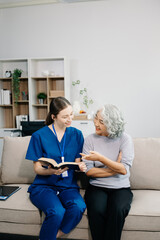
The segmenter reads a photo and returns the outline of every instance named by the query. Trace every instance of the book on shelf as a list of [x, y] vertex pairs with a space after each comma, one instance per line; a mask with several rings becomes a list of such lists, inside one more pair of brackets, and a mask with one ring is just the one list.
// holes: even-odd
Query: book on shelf
[[47, 158], [41, 157], [43, 158], [39, 158], [38, 161], [42, 162], [43, 165], [44, 163], [44, 167], [47, 166], [52, 165], [50, 166], [54, 169], [62, 169], [67, 167], [69, 170], [78, 170], [78, 171], [80, 170], [79, 165], [78, 163], [74, 162], [64, 162], [57, 164], [57, 162], [53, 159]]
[[11, 103], [11, 91], [7, 89], [0, 89], [0, 105], [10, 105]]
[[3, 89], [0, 89], [0, 105], [3, 105]]
[[4, 200], [8, 199], [8, 198], [19, 190], [22, 189], [18, 186], [0, 186], [0, 200]]

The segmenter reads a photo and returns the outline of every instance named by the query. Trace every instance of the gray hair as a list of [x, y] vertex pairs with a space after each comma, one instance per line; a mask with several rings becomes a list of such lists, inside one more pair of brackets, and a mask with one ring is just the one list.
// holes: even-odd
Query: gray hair
[[112, 138], [120, 137], [124, 130], [124, 126], [125, 124], [121, 111], [115, 106], [111, 104], [107, 104], [103, 106], [102, 113], [103, 120], [104, 124], [107, 128], [107, 131], [109, 135], [109, 136], [107, 137]]

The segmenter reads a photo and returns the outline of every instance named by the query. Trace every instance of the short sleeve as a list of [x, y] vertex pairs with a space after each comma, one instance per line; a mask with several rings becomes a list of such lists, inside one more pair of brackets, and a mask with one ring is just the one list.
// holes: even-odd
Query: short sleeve
[[84, 140], [83, 135], [81, 131], [79, 131], [78, 138], [78, 149], [77, 153], [76, 158], [81, 158], [81, 155], [80, 154], [82, 151]]
[[134, 146], [132, 138], [128, 135], [126, 135], [122, 138], [122, 142], [120, 148], [120, 149], [122, 152], [122, 158], [121, 163], [124, 164], [124, 165], [126, 168], [127, 169], [132, 166], [132, 164], [134, 157]]
[[[92, 151], [94, 150], [94, 148], [93, 144], [91, 140], [91, 136], [87, 136], [89, 137], [85, 138], [83, 147], [83, 151], [81, 151], [85, 154], [89, 154], [91, 150]], [[86, 172], [87, 172], [92, 168], [94, 167], [94, 162], [89, 160], [83, 159], [83, 161], [86, 165], [87, 169]]]
[[30, 141], [26, 155], [26, 159], [36, 161], [41, 157], [43, 156], [42, 152], [42, 148], [40, 138], [41, 137], [37, 134], [33, 134]]

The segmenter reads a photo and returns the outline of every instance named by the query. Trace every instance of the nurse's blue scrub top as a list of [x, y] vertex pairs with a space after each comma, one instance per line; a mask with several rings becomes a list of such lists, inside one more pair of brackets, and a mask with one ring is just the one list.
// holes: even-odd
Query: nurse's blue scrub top
[[[32, 134], [32, 135], [28, 148], [26, 156], [26, 159], [34, 161], [38, 161], [39, 158], [44, 157], [54, 159], [57, 163], [61, 163], [61, 153], [56, 136], [48, 126], [45, 126], [39, 130]], [[79, 153], [81, 153], [83, 145], [84, 139], [81, 131], [77, 129], [72, 127], [68, 127], [67, 129], [66, 127], [66, 137], [64, 149], [64, 161], [67, 162], [75, 162], [75, 159], [81, 157]], [[78, 188], [76, 177], [76, 175], [73, 170], [68, 170], [68, 177], [62, 177], [62, 175], [56, 176], [58, 175], [36, 175], [36, 176], [32, 185], [30, 186], [29, 191], [30, 192], [32, 188], [36, 185], [41, 185], [54, 186], [68, 188]], [[60, 143], [62, 148], [64, 140], [64, 135]]]

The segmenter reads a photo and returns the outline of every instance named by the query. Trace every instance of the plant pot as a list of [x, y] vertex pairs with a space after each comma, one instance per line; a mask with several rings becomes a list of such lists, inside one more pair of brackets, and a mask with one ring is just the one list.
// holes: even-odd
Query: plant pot
[[44, 104], [44, 99], [37, 99], [39, 100], [39, 104]]

